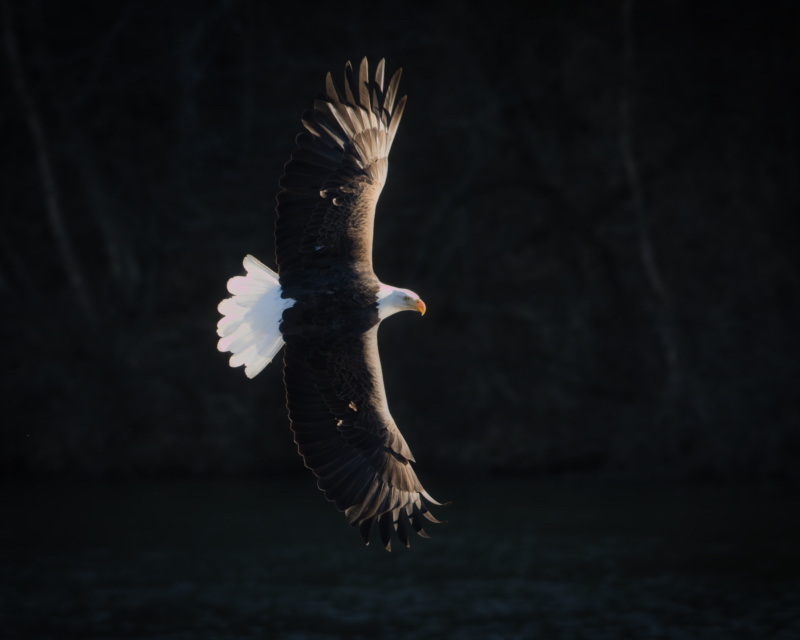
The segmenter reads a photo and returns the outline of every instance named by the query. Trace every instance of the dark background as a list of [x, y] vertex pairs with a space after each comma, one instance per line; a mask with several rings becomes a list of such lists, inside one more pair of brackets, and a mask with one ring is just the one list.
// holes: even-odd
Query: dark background
[[[716, 3], [539, 2], [513, 8], [456, 2], [374, 3], [171, 2], [96, 2], [33, 0], [10, 2], [22, 71], [44, 133], [42, 146], [34, 144], [5, 49], [0, 72], [0, 140], [2, 208], [0, 274], [4, 366], [0, 462], [5, 476], [135, 477], [261, 475], [301, 471], [286, 419], [279, 362], [250, 382], [216, 350], [217, 305], [248, 252], [274, 267], [272, 231], [277, 184], [301, 122], [328, 70], [339, 80], [346, 60], [387, 58], [387, 71], [404, 66], [401, 94], [410, 96], [376, 221], [375, 269], [382, 281], [416, 290], [428, 304], [428, 315], [394, 317], [380, 332], [389, 403], [423, 470], [537, 474], [609, 473], [632, 477], [772, 479], [797, 483], [800, 471], [800, 298], [798, 113], [800, 10], [793, 1], [720, 6]], [[50, 159], [63, 226], [75, 263], [69, 270], [45, 202], [39, 163], [43, 151]], [[84, 295], [69, 282], [78, 270], [84, 279]]]
[[[12, 638], [284, 639], [433, 638], [792, 640], [800, 636], [800, 227], [796, 220], [800, 202], [800, 5], [795, 2], [440, 2], [353, 2], [0, 0], [0, 314], [2, 347], [0, 443], [0, 636]], [[417, 473], [434, 497], [454, 503], [434, 512], [449, 524], [427, 527], [432, 537], [388, 554], [374, 542], [368, 549], [320, 493], [296, 452], [288, 425], [279, 361], [251, 381], [216, 350], [217, 305], [249, 252], [272, 267], [276, 186], [301, 123], [328, 70], [340, 79], [346, 59], [405, 68], [399, 92], [409, 97], [375, 224], [375, 268], [382, 281], [417, 291], [429, 307], [425, 318], [401, 313], [381, 329], [381, 354], [391, 410], [418, 460]]]

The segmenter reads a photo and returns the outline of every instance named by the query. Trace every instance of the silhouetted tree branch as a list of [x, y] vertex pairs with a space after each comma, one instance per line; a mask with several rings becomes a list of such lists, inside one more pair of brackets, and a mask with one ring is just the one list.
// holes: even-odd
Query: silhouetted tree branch
[[94, 324], [96, 319], [92, 303], [80, 265], [76, 257], [62, 216], [57, 187], [48, 149], [47, 140], [34, 98], [28, 86], [20, 58], [14, 31], [11, 7], [8, 0], [3, 0], [4, 32], [5, 47], [15, 88], [21, 103], [34, 143], [43, 190], [44, 202], [51, 228], [56, 239], [60, 255], [71, 286], [87, 320]]
[[648, 280], [662, 307], [661, 313], [663, 317], [659, 327], [664, 345], [665, 355], [670, 371], [670, 383], [674, 389], [679, 383], [680, 377], [677, 348], [672, 319], [672, 300], [658, 268], [649, 231], [644, 201], [639, 173], [633, 149], [630, 96], [633, 74], [634, 50], [632, 24], [632, 15], [634, 0], [623, 0], [621, 10], [621, 23], [624, 49], [623, 54], [623, 81], [620, 100], [620, 145], [633, 206], [636, 216], [641, 258]]

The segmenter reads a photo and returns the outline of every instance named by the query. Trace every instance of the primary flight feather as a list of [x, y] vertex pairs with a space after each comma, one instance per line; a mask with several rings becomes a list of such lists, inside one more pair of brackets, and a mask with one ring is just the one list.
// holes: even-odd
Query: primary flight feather
[[275, 234], [278, 275], [249, 255], [243, 262], [248, 275], [231, 278], [227, 289], [234, 295], [219, 304], [219, 351], [231, 351], [230, 366], [244, 366], [247, 377], [258, 375], [284, 345], [284, 379], [291, 426], [300, 456], [318, 478], [318, 486], [368, 542], [373, 525], [377, 523], [381, 542], [390, 551], [392, 528], [408, 547], [405, 517], [420, 536], [426, 537], [420, 517], [436, 522], [425, 503], [439, 504], [424, 490], [411, 466], [412, 453], [388, 410], [377, 343], [379, 322], [399, 311], [412, 310], [425, 314], [425, 305], [414, 292], [382, 284], [372, 270], [372, 245], [375, 208], [386, 179], [389, 153], [407, 98], [396, 99], [401, 70], [395, 73], [384, 90], [384, 59], [370, 80], [366, 58], [362, 59], [357, 78], [349, 61], [345, 67], [343, 95], [328, 73], [325, 90], [301, 119], [307, 131], [298, 135], [295, 149], [280, 181]]

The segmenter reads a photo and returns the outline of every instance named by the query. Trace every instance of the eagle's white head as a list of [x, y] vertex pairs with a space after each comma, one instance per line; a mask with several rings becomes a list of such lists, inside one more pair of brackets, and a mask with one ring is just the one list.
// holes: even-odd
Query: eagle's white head
[[402, 289], [383, 284], [381, 284], [377, 297], [378, 301], [378, 310], [380, 321], [398, 312], [410, 310], [417, 311], [424, 315], [426, 310], [426, 306], [415, 292], [406, 289]]

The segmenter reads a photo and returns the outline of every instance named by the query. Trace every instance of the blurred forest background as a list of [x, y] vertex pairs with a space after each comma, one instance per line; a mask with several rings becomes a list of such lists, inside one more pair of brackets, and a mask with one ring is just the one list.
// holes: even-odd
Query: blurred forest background
[[274, 267], [273, 224], [278, 181], [301, 122], [329, 71], [341, 79], [345, 61], [387, 59], [387, 72], [404, 67], [400, 94], [410, 96], [376, 219], [376, 273], [384, 282], [416, 290], [429, 306], [425, 319], [402, 314], [381, 329], [381, 352], [390, 406], [419, 462], [422, 479], [436, 470], [536, 474], [592, 473], [630, 477], [769, 479], [800, 483], [800, 137], [796, 96], [800, 94], [800, 6], [796, 3], [596, 2], [464, 3], [335, 2], [315, 8], [302, 2], [151, 0], [90, 1], [4, 0], [0, 73], [0, 291], [3, 343], [0, 461], [3, 477], [261, 476], [302, 470], [288, 426], [279, 362], [251, 381], [216, 350], [217, 306], [247, 252]]

